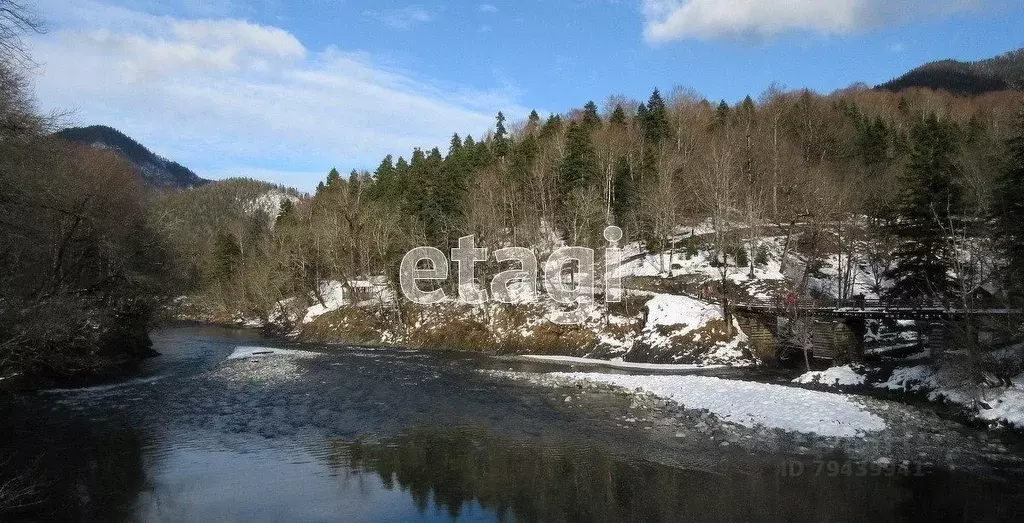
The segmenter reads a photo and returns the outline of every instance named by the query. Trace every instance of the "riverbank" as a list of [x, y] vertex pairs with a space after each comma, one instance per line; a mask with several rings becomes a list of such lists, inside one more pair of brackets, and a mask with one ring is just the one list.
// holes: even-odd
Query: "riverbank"
[[1024, 361], [1024, 343], [987, 353], [983, 357], [988, 368], [1001, 368], [1001, 376], [986, 372], [981, 380], [974, 379], [964, 363], [966, 355], [953, 350], [936, 362], [918, 360], [867, 364], [852, 364], [806, 373], [794, 379], [794, 384], [807, 388], [838, 391], [876, 396], [884, 396], [931, 402], [947, 409], [954, 416], [960, 417], [966, 422], [993, 429], [1024, 433], [1024, 373], [1019, 370], [1020, 361]]
[[[731, 337], [726, 331], [718, 306], [684, 296], [650, 292], [632, 292], [625, 301], [606, 309], [595, 306], [579, 325], [561, 325], [554, 321], [560, 309], [538, 304], [488, 304], [473, 306], [449, 300], [432, 306], [408, 306], [401, 311], [368, 303], [348, 305], [336, 301], [332, 307], [297, 307], [270, 320], [234, 316], [233, 322], [263, 329], [292, 341], [314, 343], [381, 346], [462, 351], [501, 356], [514, 356], [544, 363], [569, 365], [583, 369], [605, 369], [667, 373], [700, 369], [708, 371], [757, 367], [759, 363], [739, 325], [734, 325]], [[977, 386], [972, 389], [947, 365], [926, 366], [920, 359], [906, 362], [889, 362], [876, 367], [850, 366], [816, 371], [797, 377], [793, 386], [828, 391], [839, 390], [865, 396], [885, 397], [908, 404], [931, 401], [946, 417], [970, 425], [1016, 432], [1024, 431], [1024, 393], [1013, 386], [991, 387], [976, 401]], [[767, 382], [785, 375], [765, 368], [760, 378], [757, 371], [743, 373], [742, 379]], [[1008, 354], [1004, 351], [993, 354], [1024, 361], [1023, 354]], [[1024, 384], [1024, 374], [1010, 380], [1016, 384]]]
[[405, 303], [400, 307], [371, 301], [351, 304], [329, 299], [330, 307], [319, 305], [305, 306], [292, 300], [265, 317], [253, 317], [237, 312], [218, 312], [183, 300], [170, 312], [173, 318], [261, 328], [266, 332], [299, 342], [443, 349], [498, 355], [535, 355], [569, 357], [639, 364], [714, 366], [748, 366], [757, 363], [745, 335], [736, 323], [726, 326], [719, 306], [684, 296], [649, 292], [632, 292], [620, 303], [587, 306], [584, 311], [574, 313], [582, 320], [568, 325], [559, 319], [570, 312], [557, 304], [536, 303], [468, 305], [452, 299], [428, 306]]

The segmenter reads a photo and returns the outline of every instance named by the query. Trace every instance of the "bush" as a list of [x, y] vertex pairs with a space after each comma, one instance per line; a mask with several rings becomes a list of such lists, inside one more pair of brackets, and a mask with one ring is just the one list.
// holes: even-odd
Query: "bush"
[[755, 265], [760, 266], [765, 266], [769, 263], [770, 259], [768, 248], [763, 245], [759, 247], [755, 256]]
[[735, 265], [739, 267], [747, 267], [749, 264], [749, 259], [748, 254], [746, 248], [742, 247], [737, 247], [733, 256], [735, 260]]
[[688, 261], [694, 257], [698, 256], [699, 252], [700, 243], [700, 239], [695, 237], [687, 238], [684, 244], [684, 249], [685, 257]]

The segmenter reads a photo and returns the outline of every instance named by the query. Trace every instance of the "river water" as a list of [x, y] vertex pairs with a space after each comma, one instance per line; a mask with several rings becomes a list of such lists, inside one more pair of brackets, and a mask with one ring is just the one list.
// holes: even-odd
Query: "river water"
[[[304, 347], [266, 340], [253, 331], [206, 327], [181, 327], [156, 332], [153, 343], [163, 356], [145, 362], [131, 378], [109, 384], [0, 399], [0, 504], [23, 486], [32, 489], [25, 506], [0, 516], [9, 521], [242, 521], [246, 522], [405, 521], [1019, 521], [1024, 507], [1024, 471], [1018, 450], [983, 433], [936, 422], [921, 431], [955, 432], [953, 442], [971, 463], [914, 463], [904, 469], [864, 467], [864, 456], [853, 456], [800, 436], [793, 445], [727, 445], [715, 431], [694, 432], [690, 415], [638, 403], [633, 395], [599, 391], [586, 394], [500, 379], [485, 370], [544, 371], [544, 367], [475, 355], [392, 349]], [[226, 361], [236, 347], [256, 345], [318, 351], [318, 357]]]

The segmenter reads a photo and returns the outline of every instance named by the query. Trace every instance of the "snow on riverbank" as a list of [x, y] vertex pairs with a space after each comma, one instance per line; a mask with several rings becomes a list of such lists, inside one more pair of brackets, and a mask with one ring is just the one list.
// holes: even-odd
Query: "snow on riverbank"
[[[979, 420], [997, 425], [1004, 424], [1019, 430], [1024, 428], [1024, 373], [1020, 373], [1019, 361], [1024, 361], [1024, 344], [990, 352], [982, 356], [987, 369], [1001, 369], [1008, 375], [1017, 374], [1006, 381], [1007, 376], [1002, 380], [988, 373], [985, 384], [978, 384], [972, 380], [965, 364], [954, 359], [945, 360], [941, 363], [904, 366], [893, 369], [887, 376], [881, 368], [855, 364], [835, 367], [822, 371], [809, 372], [795, 379], [794, 383], [832, 387], [868, 385], [875, 388], [901, 392], [925, 394], [930, 401], [947, 403], [959, 407], [967, 414]], [[952, 352], [947, 355], [953, 358], [959, 354]]]
[[1009, 387], [990, 387], [974, 386], [964, 380], [962, 374], [954, 369], [937, 369], [928, 365], [897, 368], [887, 381], [875, 384], [875, 387], [884, 389], [926, 393], [930, 401], [945, 401], [959, 406], [972, 413], [978, 419], [989, 422], [1004, 423], [1019, 430], [1024, 428], [1024, 372], [1009, 380], [1013, 385]]
[[830, 386], [852, 386], [863, 385], [866, 379], [861, 366], [845, 365], [843, 366], [830, 368], [823, 371], [816, 371], [808, 372], [793, 380], [793, 383], [808, 384], [818, 384]]
[[839, 394], [807, 390], [783, 386], [699, 376], [639, 376], [593, 373], [565, 373], [533, 374], [509, 372], [493, 374], [545, 385], [558, 385], [567, 382], [585, 381], [610, 385], [637, 392], [648, 393], [673, 401], [688, 409], [705, 409], [724, 421], [748, 427], [762, 426], [787, 431], [848, 438], [862, 436], [866, 433], [884, 430], [887, 426], [882, 418], [867, 411], [851, 397]]
[[648, 311], [646, 324], [636, 339], [638, 343], [631, 354], [632, 358], [668, 364], [683, 362], [711, 365], [748, 365], [753, 363], [744, 356], [743, 349], [749, 340], [734, 321], [732, 336], [728, 335], [720, 306], [685, 296], [656, 294], [645, 304]]
[[523, 355], [522, 359], [534, 360], [553, 363], [558, 363], [592, 365], [603, 366], [613, 368], [637, 370], [678, 371], [727, 368], [727, 365], [674, 364], [663, 364], [641, 363], [625, 362], [620, 359], [604, 360], [589, 358], [562, 356], [534, 355]]

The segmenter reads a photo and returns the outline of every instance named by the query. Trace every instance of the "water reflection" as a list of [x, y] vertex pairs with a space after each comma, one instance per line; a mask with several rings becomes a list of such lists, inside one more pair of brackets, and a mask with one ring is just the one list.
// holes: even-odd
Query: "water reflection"
[[567, 409], [558, 392], [489, 381], [474, 370], [482, 363], [461, 357], [393, 351], [340, 352], [315, 361], [299, 362], [302, 378], [276, 384], [223, 380], [221, 362], [235, 345], [254, 341], [228, 331], [186, 328], [155, 336], [165, 356], [139, 377], [114, 386], [0, 400], [0, 486], [10, 478], [28, 477], [39, 491], [36, 505], [0, 513], [0, 521], [559, 521], [1024, 521], [1021, 474], [1009, 470], [1006, 481], [939, 470], [922, 477], [868, 477], [815, 475], [809, 462], [806, 474], [794, 477], [779, 473], [790, 456], [718, 447], [718, 442], [654, 439], [640, 427], [625, 427], [614, 422], [627, 412], [625, 397], [595, 395]]
[[1000, 482], [991, 482], [933, 471], [924, 477], [832, 477], [809, 474], [791, 478], [780, 473], [780, 463], [751, 468], [749, 464], [717, 470], [680, 469], [647, 462], [618, 459], [596, 445], [516, 443], [478, 429], [436, 430], [422, 426], [398, 438], [376, 443], [333, 441], [330, 462], [335, 469], [375, 472], [383, 485], [407, 492], [422, 512], [433, 506], [457, 519], [467, 507], [483, 506], [501, 521], [605, 522], [634, 521], [855, 521], [923, 520], [1002, 521], [1019, 514], [1024, 504], [1018, 490]]
[[71, 416], [57, 420], [45, 415], [27, 415], [15, 411], [19, 405], [0, 406], [0, 419], [4, 420], [5, 427], [0, 436], [0, 484], [16, 489], [20, 486], [32, 488], [31, 494], [19, 500], [0, 499], [0, 520], [5, 521], [118, 521], [130, 519], [136, 498], [147, 488], [144, 451], [147, 439], [144, 433], [128, 425], [109, 420], [105, 424]]

